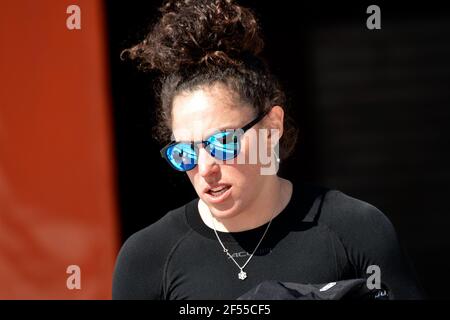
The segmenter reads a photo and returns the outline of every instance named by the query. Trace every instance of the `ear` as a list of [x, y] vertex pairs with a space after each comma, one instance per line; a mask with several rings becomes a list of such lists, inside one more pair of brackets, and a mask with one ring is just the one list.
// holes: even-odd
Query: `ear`
[[[284, 119], [284, 111], [282, 107], [280, 106], [273, 106], [270, 112], [267, 114], [265, 123], [266, 127], [268, 130], [268, 135], [267, 137], [271, 145], [273, 146], [277, 144], [283, 133], [283, 131], [284, 125], [283, 127]], [[272, 137], [272, 131], [273, 129], [278, 130], [277, 141], [270, 141]]]

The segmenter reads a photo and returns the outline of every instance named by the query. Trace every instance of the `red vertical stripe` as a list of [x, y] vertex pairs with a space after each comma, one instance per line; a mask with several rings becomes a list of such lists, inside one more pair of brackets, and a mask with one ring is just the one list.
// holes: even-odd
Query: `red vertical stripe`
[[[116, 212], [111, 125], [104, 23], [104, 9], [100, 0], [69, 1], [61, 0], [14, 0], [0, 3], [0, 246], [0, 299], [70, 299], [111, 298], [111, 276], [117, 247]], [[66, 8], [74, 3], [81, 8], [81, 30], [67, 30], [66, 25]], [[73, 264], [81, 267], [81, 290], [69, 290], [66, 286], [66, 267]]]

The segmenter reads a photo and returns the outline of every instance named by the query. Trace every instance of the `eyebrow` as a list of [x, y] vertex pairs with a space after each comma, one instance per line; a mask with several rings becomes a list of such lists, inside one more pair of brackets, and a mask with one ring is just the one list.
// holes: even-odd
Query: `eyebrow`
[[207, 138], [214, 134], [215, 133], [227, 130], [235, 130], [241, 127], [238, 125], [233, 126], [231, 125], [222, 125], [217, 128], [209, 130], [208, 129], [206, 133], [203, 137], [203, 139]]
[[[204, 141], [216, 133], [221, 132], [228, 130], [234, 130], [239, 129], [237, 125], [233, 129], [233, 126], [220, 126], [220, 127], [212, 129], [208, 129], [207, 132], [207, 134], [203, 135], [202, 140], [203, 141]], [[179, 142], [189, 143], [194, 142], [198, 142], [201, 140], [188, 140], [182, 139], [180, 140], [172, 139], [171, 142], [176, 142], [181, 143]]]

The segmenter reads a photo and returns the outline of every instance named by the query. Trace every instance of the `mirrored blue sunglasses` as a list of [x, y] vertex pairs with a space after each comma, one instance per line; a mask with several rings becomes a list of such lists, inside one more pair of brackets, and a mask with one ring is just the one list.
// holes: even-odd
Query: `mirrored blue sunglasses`
[[200, 141], [173, 141], [160, 150], [160, 152], [162, 157], [176, 170], [185, 172], [194, 169], [198, 162], [199, 145], [203, 145], [206, 151], [213, 157], [222, 161], [234, 159], [239, 154], [241, 147], [241, 136], [249, 129], [259, 122], [267, 113], [263, 113], [250, 122], [239, 129], [229, 129], [217, 132], [209, 136], [206, 140]]

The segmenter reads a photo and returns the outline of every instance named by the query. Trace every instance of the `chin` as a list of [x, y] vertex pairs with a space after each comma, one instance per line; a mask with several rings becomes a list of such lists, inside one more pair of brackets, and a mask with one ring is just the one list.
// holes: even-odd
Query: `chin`
[[225, 219], [232, 218], [238, 215], [241, 210], [240, 209], [240, 204], [233, 200], [230, 201], [230, 203], [216, 204], [210, 204], [206, 202], [212, 213], [217, 219]]

